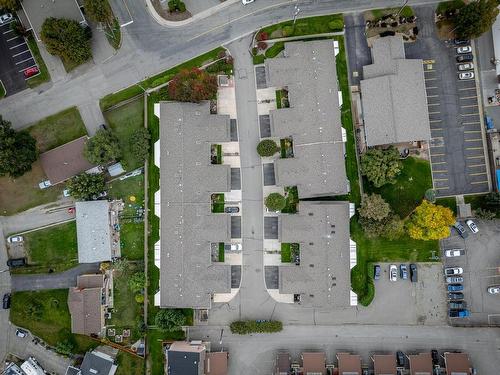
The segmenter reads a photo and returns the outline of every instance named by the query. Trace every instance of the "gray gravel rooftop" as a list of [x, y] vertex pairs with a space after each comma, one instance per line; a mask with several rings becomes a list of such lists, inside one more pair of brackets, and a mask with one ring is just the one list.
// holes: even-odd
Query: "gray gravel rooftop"
[[391, 144], [425, 140], [429, 140], [431, 136], [423, 67], [423, 61], [419, 59], [405, 59], [403, 41], [401, 36], [380, 38], [373, 42], [372, 50], [373, 64], [365, 66], [363, 70], [364, 80], [361, 81], [361, 86], [364, 122], [367, 146], [371, 146]]
[[271, 127], [271, 136], [280, 138], [293, 137], [294, 158], [280, 159], [275, 164], [277, 186], [298, 186], [299, 198], [306, 198], [348, 194], [349, 188], [345, 166], [341, 118], [339, 106], [337, 78], [333, 40], [285, 43], [284, 58], [267, 59], [265, 63], [268, 86], [287, 87], [290, 107], [270, 111]]
[[229, 116], [211, 115], [208, 101], [200, 104], [171, 102], [160, 102], [160, 147], [161, 157], [160, 164], [161, 214], [160, 303], [161, 307], [190, 308], [210, 308], [212, 294], [230, 292], [231, 282], [230, 265], [212, 263], [210, 243], [229, 242], [231, 231], [230, 215], [222, 213], [212, 214], [210, 193], [230, 191], [231, 170], [229, 165], [212, 165], [210, 158], [211, 144], [230, 141], [230, 123]]
[[299, 210], [297, 214], [281, 214], [279, 218], [279, 242], [284, 243], [299, 243], [300, 259], [300, 265], [288, 264], [279, 266], [279, 287], [280, 293], [301, 295], [301, 304], [304, 306], [321, 308], [326, 307], [350, 307], [350, 271], [349, 202], [334, 201], [322, 202], [312, 202], [300, 201]]

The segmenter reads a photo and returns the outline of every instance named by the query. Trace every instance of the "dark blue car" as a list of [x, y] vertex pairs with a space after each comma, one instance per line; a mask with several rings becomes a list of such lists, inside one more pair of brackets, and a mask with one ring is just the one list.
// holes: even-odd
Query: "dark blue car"
[[374, 268], [374, 279], [376, 280], [380, 279], [381, 271], [381, 269], [380, 265], [375, 265]]
[[448, 291], [451, 292], [463, 291], [463, 289], [464, 289], [462, 284], [450, 284], [452, 285], [448, 285]]

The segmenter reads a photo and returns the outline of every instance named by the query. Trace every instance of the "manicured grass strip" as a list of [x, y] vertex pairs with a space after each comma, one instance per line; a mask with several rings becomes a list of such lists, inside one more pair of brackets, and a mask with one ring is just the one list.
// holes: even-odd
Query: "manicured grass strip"
[[285, 46], [284, 45], [285, 43], [281, 41], [275, 43], [265, 51], [265, 57], [268, 58], [273, 58], [277, 56], [280, 52], [284, 50]]
[[224, 193], [217, 193], [219, 194], [214, 194], [215, 196], [215, 198], [212, 204], [212, 213], [223, 213], [224, 211], [224, 202], [225, 204], [224, 197]]
[[218, 254], [218, 261], [220, 262], [224, 262], [225, 260], [225, 252], [224, 248], [225, 244], [223, 243], [219, 243]]
[[118, 21], [115, 17], [111, 26], [111, 27], [106, 26], [104, 31], [109, 44], [116, 50], [120, 48], [121, 40], [121, 31], [120, 26]]
[[29, 88], [33, 88], [43, 83], [50, 81], [51, 77], [47, 67], [40, 53], [38, 46], [32, 33], [26, 38], [28, 45], [39, 68], [40, 74], [30, 78], [26, 82]]
[[29, 267], [31, 274], [36, 269], [42, 272], [47, 272], [49, 268], [56, 272], [60, 272], [78, 265], [77, 239], [76, 230], [76, 221], [66, 223], [28, 233], [24, 235], [24, 245], [28, 255], [29, 261], [34, 267]]
[[127, 259], [132, 260], [144, 260], [144, 223], [140, 223], [125, 223], [120, 225], [121, 256]]
[[67, 304], [68, 289], [55, 289], [57, 290], [30, 292], [16, 292], [12, 294], [12, 301], [10, 312], [10, 321], [14, 324], [27, 329], [50, 345], [55, 346], [59, 342], [68, 342], [74, 346], [73, 353], [83, 354], [94, 347], [99, 346], [97, 342], [85, 336], [72, 334], [70, 316]]
[[139, 160], [132, 152], [133, 134], [136, 130], [144, 126], [144, 100], [139, 98], [127, 104], [106, 112], [104, 114], [107, 123], [118, 138], [120, 144], [120, 148], [122, 152], [122, 157], [121, 162], [125, 170], [129, 171], [138, 168], [144, 164], [143, 160]]
[[115, 93], [107, 95], [100, 100], [100, 106], [102, 111], [105, 111], [111, 107], [121, 102], [132, 98], [139, 95], [143, 94], [144, 90], [143, 89], [153, 88], [165, 83], [172, 79], [173, 76], [183, 69], [195, 67], [199, 67], [217, 59], [219, 54], [223, 51], [225, 51], [223, 47], [219, 47], [199, 56], [158, 74], [136, 84]]
[[120, 350], [117, 355], [117, 362], [118, 366], [115, 375], [141, 375], [145, 374], [145, 360], [138, 357], [127, 353]]
[[256, 65], [263, 64], [265, 60], [265, 55], [261, 54], [251, 57], [253, 58], [253, 64]]
[[[378, 20], [382, 18], [383, 16], [391, 14], [395, 14], [399, 12], [401, 8], [400, 7], [396, 7], [394, 8], [376, 9], [370, 11], [373, 20]], [[413, 16], [414, 14], [413, 9], [409, 6], [404, 6], [400, 13], [400, 16], [407, 18]]]
[[403, 160], [403, 167], [402, 171], [398, 176], [395, 184], [387, 184], [379, 188], [375, 188], [370, 184], [365, 184], [365, 191], [368, 193], [376, 193], [381, 195], [390, 205], [394, 212], [395, 212], [403, 218], [407, 217], [422, 201], [426, 191], [432, 187], [432, 181], [430, 163], [426, 160], [409, 157]]
[[4, 97], [5, 97], [6, 93], [5, 88], [2, 81], [0, 79], [0, 99]]
[[30, 126], [27, 130], [37, 141], [37, 147], [40, 152], [44, 152], [88, 134], [78, 109], [75, 107], [71, 107], [55, 114], [47, 117]]
[[268, 34], [270, 39], [276, 38], [296, 36], [310, 35], [340, 31], [343, 29], [343, 14], [333, 14], [331, 15], [310, 17], [297, 19], [294, 26], [293, 20], [286, 21], [281, 23], [269, 26], [262, 29], [258, 32], [264, 32]]
[[286, 263], [290, 263], [291, 261], [291, 244], [289, 243], [281, 243], [281, 262]]

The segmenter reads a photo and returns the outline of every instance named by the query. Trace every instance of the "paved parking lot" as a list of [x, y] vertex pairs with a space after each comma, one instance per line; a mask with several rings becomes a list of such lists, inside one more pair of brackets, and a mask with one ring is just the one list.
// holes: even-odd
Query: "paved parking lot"
[[16, 36], [10, 28], [10, 23], [0, 25], [0, 79], [5, 87], [8, 96], [23, 90], [27, 87], [23, 73], [24, 70], [37, 65], [23, 37]]
[[443, 257], [445, 267], [462, 267], [464, 271], [463, 277], [464, 299], [471, 314], [470, 318], [451, 319], [451, 323], [455, 325], [495, 325], [500, 326], [500, 295], [491, 295], [487, 292], [487, 288], [492, 285], [500, 285], [500, 220], [486, 221], [475, 220], [479, 230], [478, 234], [473, 234], [466, 228], [469, 234], [468, 238], [464, 241], [454, 230], [450, 237], [442, 241], [442, 249], [460, 248], [465, 250], [465, 255], [460, 257], [448, 258]]
[[476, 83], [474, 79], [462, 81], [458, 79], [458, 72], [456, 59], [457, 55], [455, 47], [444, 42], [437, 38], [434, 22], [434, 11], [432, 7], [415, 7], [420, 31], [418, 40], [414, 43], [406, 43], [405, 48], [407, 58], [419, 58], [424, 60], [424, 71], [431, 131], [431, 157], [433, 181], [434, 187], [440, 196], [488, 192], [489, 186], [486, 162], [482, 136]]

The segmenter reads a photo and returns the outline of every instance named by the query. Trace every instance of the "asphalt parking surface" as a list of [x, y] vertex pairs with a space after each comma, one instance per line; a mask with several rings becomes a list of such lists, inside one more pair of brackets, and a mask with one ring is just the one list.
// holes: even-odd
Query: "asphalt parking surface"
[[487, 192], [489, 188], [485, 155], [482, 136], [476, 84], [475, 79], [465, 80], [458, 80], [458, 69], [456, 47], [448, 44], [437, 38], [436, 29], [434, 25], [434, 11], [432, 7], [415, 7], [420, 32], [416, 43], [406, 43], [405, 48], [407, 58], [419, 58], [424, 60], [424, 72], [431, 132], [431, 139], [430, 148], [433, 184], [438, 196], [447, 196], [459, 194], [467, 194]]
[[[500, 246], [500, 220], [486, 221], [475, 220], [480, 232], [473, 234], [466, 228], [469, 235], [467, 239], [463, 239], [453, 230], [450, 237], [442, 241], [443, 255], [443, 262], [445, 267], [463, 267], [463, 274], [464, 300], [471, 315], [467, 318], [450, 318], [451, 325], [491, 325], [500, 326], [500, 295], [492, 295], [487, 292], [487, 288], [492, 285], [500, 285], [500, 254], [498, 250]], [[465, 255], [458, 257], [448, 258], [444, 257], [444, 250], [454, 248], [465, 249]]]
[[26, 42], [23, 37], [16, 36], [10, 28], [10, 23], [6, 24], [0, 25], [0, 79], [5, 87], [7, 95], [11, 95], [23, 90], [27, 87], [23, 72], [26, 69], [37, 65]]

